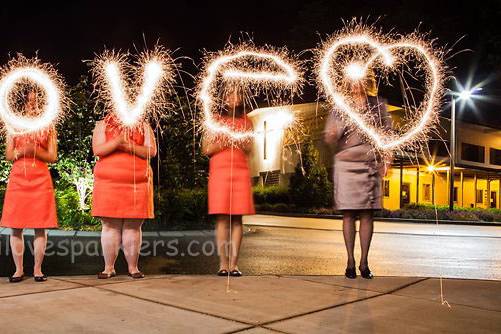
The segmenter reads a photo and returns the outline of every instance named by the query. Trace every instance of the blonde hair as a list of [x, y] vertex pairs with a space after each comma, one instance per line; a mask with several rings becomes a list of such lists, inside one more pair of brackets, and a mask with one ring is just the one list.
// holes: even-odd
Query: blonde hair
[[374, 71], [369, 69], [367, 72], [367, 76], [365, 84], [365, 91], [368, 96], [371, 96], [376, 97], [378, 94], [378, 90], [376, 78], [374, 72]]

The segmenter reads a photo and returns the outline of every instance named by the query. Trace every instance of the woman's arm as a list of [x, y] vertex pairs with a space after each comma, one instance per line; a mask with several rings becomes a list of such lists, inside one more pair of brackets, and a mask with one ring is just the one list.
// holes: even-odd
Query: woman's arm
[[147, 159], [156, 156], [157, 152], [156, 142], [155, 140], [154, 133], [151, 127], [147, 123], [144, 126], [145, 139], [144, 140], [144, 145], [138, 145], [131, 141], [127, 138], [125, 143], [119, 145], [119, 149], [123, 151], [128, 153], [133, 154], [143, 159]]
[[39, 146], [35, 148], [34, 153], [35, 157], [38, 159], [48, 163], [53, 163], [57, 161], [57, 137], [55, 129], [54, 129], [50, 131], [50, 132], [48, 140], [48, 144], [47, 149], [44, 148]]
[[328, 116], [325, 127], [324, 132], [324, 142], [328, 144], [336, 144], [337, 142], [341, 136], [343, 131], [342, 129], [344, 125], [343, 124], [341, 120], [334, 115], [334, 111], [331, 111]]
[[18, 159], [17, 153], [14, 147], [14, 143], [13, 138], [9, 135], [7, 135], [6, 142], [6, 159], [9, 161], [14, 161]]
[[202, 139], [202, 153], [207, 156], [211, 157], [213, 155], [223, 150], [225, 147], [211, 138], [207, 137], [210, 135], [204, 135]]
[[112, 153], [123, 143], [125, 143], [124, 135], [119, 135], [111, 140], [106, 142], [105, 124], [102, 120], [96, 123], [93, 133], [92, 143], [93, 153], [95, 156], [102, 157], [106, 156]]

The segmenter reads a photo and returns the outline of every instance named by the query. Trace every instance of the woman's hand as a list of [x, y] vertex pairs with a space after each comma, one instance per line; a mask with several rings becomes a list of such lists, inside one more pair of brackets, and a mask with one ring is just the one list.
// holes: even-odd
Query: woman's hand
[[93, 133], [92, 143], [93, 151], [94, 155], [100, 157], [104, 157], [110, 154], [119, 149], [120, 145], [125, 144], [126, 140], [123, 133], [118, 134], [117, 136], [110, 140], [106, 142], [106, 132], [105, 134], [106, 125], [104, 121], [96, 122], [96, 126]]
[[136, 156], [143, 159], [148, 159], [156, 156], [157, 152], [156, 143], [154, 133], [152, 129], [148, 124], [144, 124], [144, 140], [142, 145], [138, 144], [132, 140], [129, 136], [122, 135], [123, 140], [119, 141], [118, 149], [122, 151]]
[[132, 152], [134, 147], [134, 144], [130, 139], [125, 133], [121, 133], [116, 137], [114, 139], [117, 149], [121, 151], [128, 152]]
[[34, 157], [37, 149], [36, 144], [32, 142], [27, 142], [20, 150], [16, 150], [17, 154], [17, 158], [22, 157]]
[[392, 157], [386, 157], [381, 164], [379, 169], [379, 173], [381, 176], [382, 177], [386, 177], [388, 174], [388, 172], [391, 167], [391, 166], [393, 159]]

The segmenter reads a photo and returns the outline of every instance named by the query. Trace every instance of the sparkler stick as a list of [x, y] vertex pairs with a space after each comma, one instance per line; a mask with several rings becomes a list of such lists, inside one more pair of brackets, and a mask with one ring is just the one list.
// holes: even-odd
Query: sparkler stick
[[[64, 94], [64, 85], [62, 80], [55, 69], [49, 63], [41, 63], [38, 58], [29, 59], [19, 54], [17, 57], [8, 62], [6, 66], [2, 69], [2, 73], [0, 83], [0, 116], [8, 133], [12, 135], [28, 134], [44, 130], [55, 124], [63, 113], [66, 102]], [[43, 106], [39, 115], [19, 115], [16, 113], [24, 108], [25, 100], [24, 95], [27, 89], [33, 89], [37, 92], [42, 91], [37, 95], [41, 96]]]

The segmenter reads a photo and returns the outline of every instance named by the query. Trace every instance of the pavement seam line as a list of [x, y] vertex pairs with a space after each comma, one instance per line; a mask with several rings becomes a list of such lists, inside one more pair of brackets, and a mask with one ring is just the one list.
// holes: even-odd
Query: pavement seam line
[[252, 326], [256, 326], [255, 323], [246, 322], [241, 320], [236, 320], [231, 318], [218, 315], [207, 312], [197, 310], [182, 306], [176, 305], [170, 303], [162, 302], [143, 297], [141, 297], [122, 292], [110, 289], [107, 289], [102, 286], [94, 286], [93, 288], [122, 295], [133, 298], [148, 302], [155, 303], [160, 305], [167, 306], [187, 311], [217, 318], [242, 324]]
[[[501, 310], [492, 309], [475, 306], [464, 304], [451, 302], [447, 302], [452, 306], [450, 307], [457, 306], [458, 306], [470, 308], [483, 311], [487, 311], [501, 313]], [[438, 300], [432, 300], [430, 299], [413, 296], [399, 294], [397, 293], [395, 293], [391, 294], [395, 296], [409, 298], [419, 300], [430, 302], [441, 302]]]
[[378, 293], [375, 295], [355, 300], [329, 306], [307, 312], [300, 314], [290, 316], [277, 320], [266, 322], [261, 323], [258, 325], [265, 327], [272, 324], [289, 320], [296, 318], [305, 316], [324, 311], [356, 303], [361, 302], [383, 296], [391, 294], [402, 289], [427, 280], [430, 278], [423, 278], [421, 280], [407, 284], [403, 286], [389, 291], [385, 293]]
[[255, 325], [257, 326], [254, 326], [247, 328], [229, 332], [225, 333], [228, 334], [235, 334], [242, 333], [249, 330], [254, 329], [259, 329], [259, 328], [268, 330], [279, 333], [286, 334], [291, 334], [291, 333], [280, 330], [268, 328], [260, 325]]
[[[59, 280], [60, 281], [78, 284], [85, 286], [91, 287], [98, 286], [113, 285], [127, 283], [136, 282], [131, 278], [130, 280], [124, 281], [117, 281], [113, 282], [113, 281], [108, 282], [104, 282], [100, 284], [96, 284], [80, 282], [73, 280], [65, 278], [55, 277], [51, 277], [51, 279]], [[147, 277], [147, 276], [142, 279], [144, 281], [148, 280], [163, 279], [170, 279], [175, 277]], [[180, 275], [176, 275], [176, 277], [178, 276]]]
[[[341, 287], [351, 289], [366, 291], [378, 293], [385, 293], [384, 291], [380, 291], [363, 288], [355, 287], [344, 285], [332, 283], [321, 282], [308, 279], [301, 278], [297, 278], [293, 276], [280, 276], [281, 278], [297, 280], [303, 281], [331, 286]], [[415, 278], [419, 280], [415, 282], [417, 283], [430, 278]], [[398, 286], [397, 289], [399, 288]]]
[[41, 291], [24, 293], [20, 294], [10, 295], [4, 296], [0, 296], [0, 299], [8, 298], [25, 296], [32, 295], [48, 293], [55, 292], [71, 290], [79, 289], [87, 287], [88, 286], [77, 286], [75, 287], [63, 288], [51, 290]]

